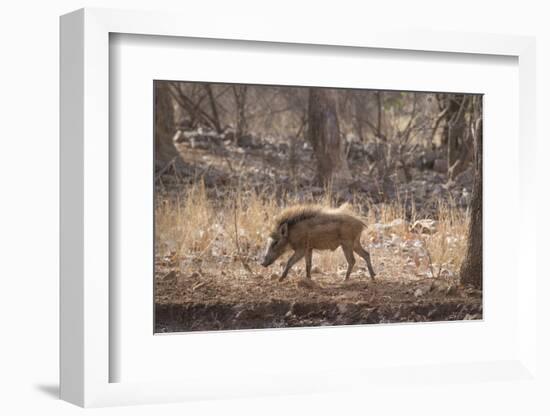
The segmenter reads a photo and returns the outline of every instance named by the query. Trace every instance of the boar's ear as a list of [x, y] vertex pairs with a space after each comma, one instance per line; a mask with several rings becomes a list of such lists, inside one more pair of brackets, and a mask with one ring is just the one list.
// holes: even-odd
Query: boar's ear
[[286, 238], [288, 235], [288, 225], [285, 221], [285, 223], [281, 224], [280, 228], [280, 232], [282, 236], [282, 237]]

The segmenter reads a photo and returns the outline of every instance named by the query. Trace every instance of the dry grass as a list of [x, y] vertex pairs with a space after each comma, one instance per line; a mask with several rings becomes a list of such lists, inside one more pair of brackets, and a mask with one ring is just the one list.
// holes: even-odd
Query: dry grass
[[[201, 180], [183, 193], [171, 198], [157, 198], [155, 224], [157, 257], [172, 256], [182, 265], [182, 274], [190, 271], [184, 269], [189, 262], [198, 259], [204, 264], [223, 264], [225, 269], [229, 263], [235, 269], [249, 269], [249, 273], [266, 273], [258, 264], [263, 251], [266, 237], [270, 230], [271, 220], [282, 210], [275, 201], [267, 195], [250, 190], [239, 190], [217, 196], [208, 191]], [[382, 277], [400, 280], [427, 278], [439, 278], [452, 279], [456, 277], [465, 251], [468, 222], [468, 214], [448, 203], [440, 203], [434, 227], [429, 233], [418, 233], [411, 229], [416, 217], [406, 222], [404, 201], [387, 204], [369, 205], [356, 196], [353, 201], [355, 207], [368, 206], [367, 212], [359, 212], [370, 226], [363, 234], [363, 243], [371, 253], [377, 274]], [[324, 274], [344, 273], [347, 263], [340, 249], [333, 252], [314, 253], [314, 267]], [[324, 197], [312, 202], [335, 205], [329, 189]], [[364, 273], [364, 263], [359, 260], [354, 273]], [[295, 198], [287, 197], [287, 206], [300, 202]], [[294, 272], [299, 274], [304, 265], [298, 263]], [[270, 273], [280, 273], [276, 266]], [[241, 262], [226, 262], [239, 258]], [[285, 262], [286, 258], [280, 258], [279, 264]], [[240, 273], [244, 270], [233, 270]]]
[[440, 204], [438, 208], [438, 217], [437, 232], [424, 239], [424, 245], [426, 250], [432, 277], [439, 277], [458, 274], [459, 269], [465, 254], [467, 242], [467, 236], [469, 220], [467, 213], [459, 210], [448, 204]]

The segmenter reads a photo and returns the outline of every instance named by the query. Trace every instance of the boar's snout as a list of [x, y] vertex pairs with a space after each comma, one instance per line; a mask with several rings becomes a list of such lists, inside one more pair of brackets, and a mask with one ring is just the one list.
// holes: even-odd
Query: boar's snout
[[268, 251], [269, 252], [265, 254], [261, 263], [261, 264], [263, 267], [267, 267], [271, 265], [276, 259], [276, 258], [272, 253]]
[[267, 267], [274, 263], [276, 259], [282, 255], [285, 249], [286, 241], [280, 240], [282, 239], [277, 239], [269, 238], [267, 244], [267, 245], [261, 266]]

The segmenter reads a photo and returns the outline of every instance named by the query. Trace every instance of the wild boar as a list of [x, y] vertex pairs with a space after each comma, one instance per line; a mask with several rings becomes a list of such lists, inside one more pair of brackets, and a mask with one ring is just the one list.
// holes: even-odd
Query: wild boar
[[360, 239], [362, 231], [366, 228], [366, 224], [356, 215], [351, 210], [347, 203], [336, 209], [327, 208], [317, 205], [301, 205], [287, 208], [275, 219], [273, 228], [269, 238], [263, 261], [261, 266], [267, 267], [283, 254], [290, 249], [294, 251], [287, 263], [279, 281], [285, 280], [292, 266], [305, 256], [306, 272], [306, 277], [311, 280], [312, 250], [335, 250], [341, 246], [348, 264], [345, 280], [348, 280], [355, 263], [354, 251], [366, 261], [371, 279], [375, 279], [375, 273], [372, 266], [369, 253], [361, 246]]

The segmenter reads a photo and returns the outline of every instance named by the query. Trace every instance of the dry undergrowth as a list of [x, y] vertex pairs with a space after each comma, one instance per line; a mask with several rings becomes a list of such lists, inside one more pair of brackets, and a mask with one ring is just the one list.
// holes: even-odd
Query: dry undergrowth
[[[223, 265], [224, 274], [231, 272], [237, 275], [267, 273], [258, 263], [262, 254], [272, 218], [282, 210], [270, 195], [246, 189], [222, 193], [217, 190], [207, 190], [203, 182], [199, 181], [176, 196], [167, 198], [158, 195], [155, 216], [155, 239], [157, 260], [170, 255], [171, 260], [180, 265], [179, 272], [183, 274], [193, 273], [198, 267]], [[448, 203], [441, 203], [433, 219], [415, 218], [414, 207], [412, 218], [405, 220], [405, 201], [398, 200], [390, 204], [370, 204], [357, 195], [351, 201], [358, 213], [364, 217], [370, 228], [363, 234], [363, 242], [371, 253], [374, 266], [379, 276], [400, 281], [433, 278], [455, 280], [465, 251], [468, 222], [468, 213]], [[327, 274], [343, 273], [347, 263], [340, 249], [333, 252], [315, 253], [314, 266], [318, 273]], [[325, 198], [310, 201], [334, 206], [331, 193], [327, 192]], [[354, 274], [365, 272], [364, 263], [358, 259]], [[286, 205], [302, 202], [292, 197], [285, 197]], [[294, 273], [302, 274], [303, 264], [299, 263], [294, 269]], [[278, 266], [273, 266], [268, 273], [280, 273]], [[276, 265], [283, 263], [286, 258], [282, 258]], [[360, 211], [359, 207], [366, 207], [365, 212]]]

